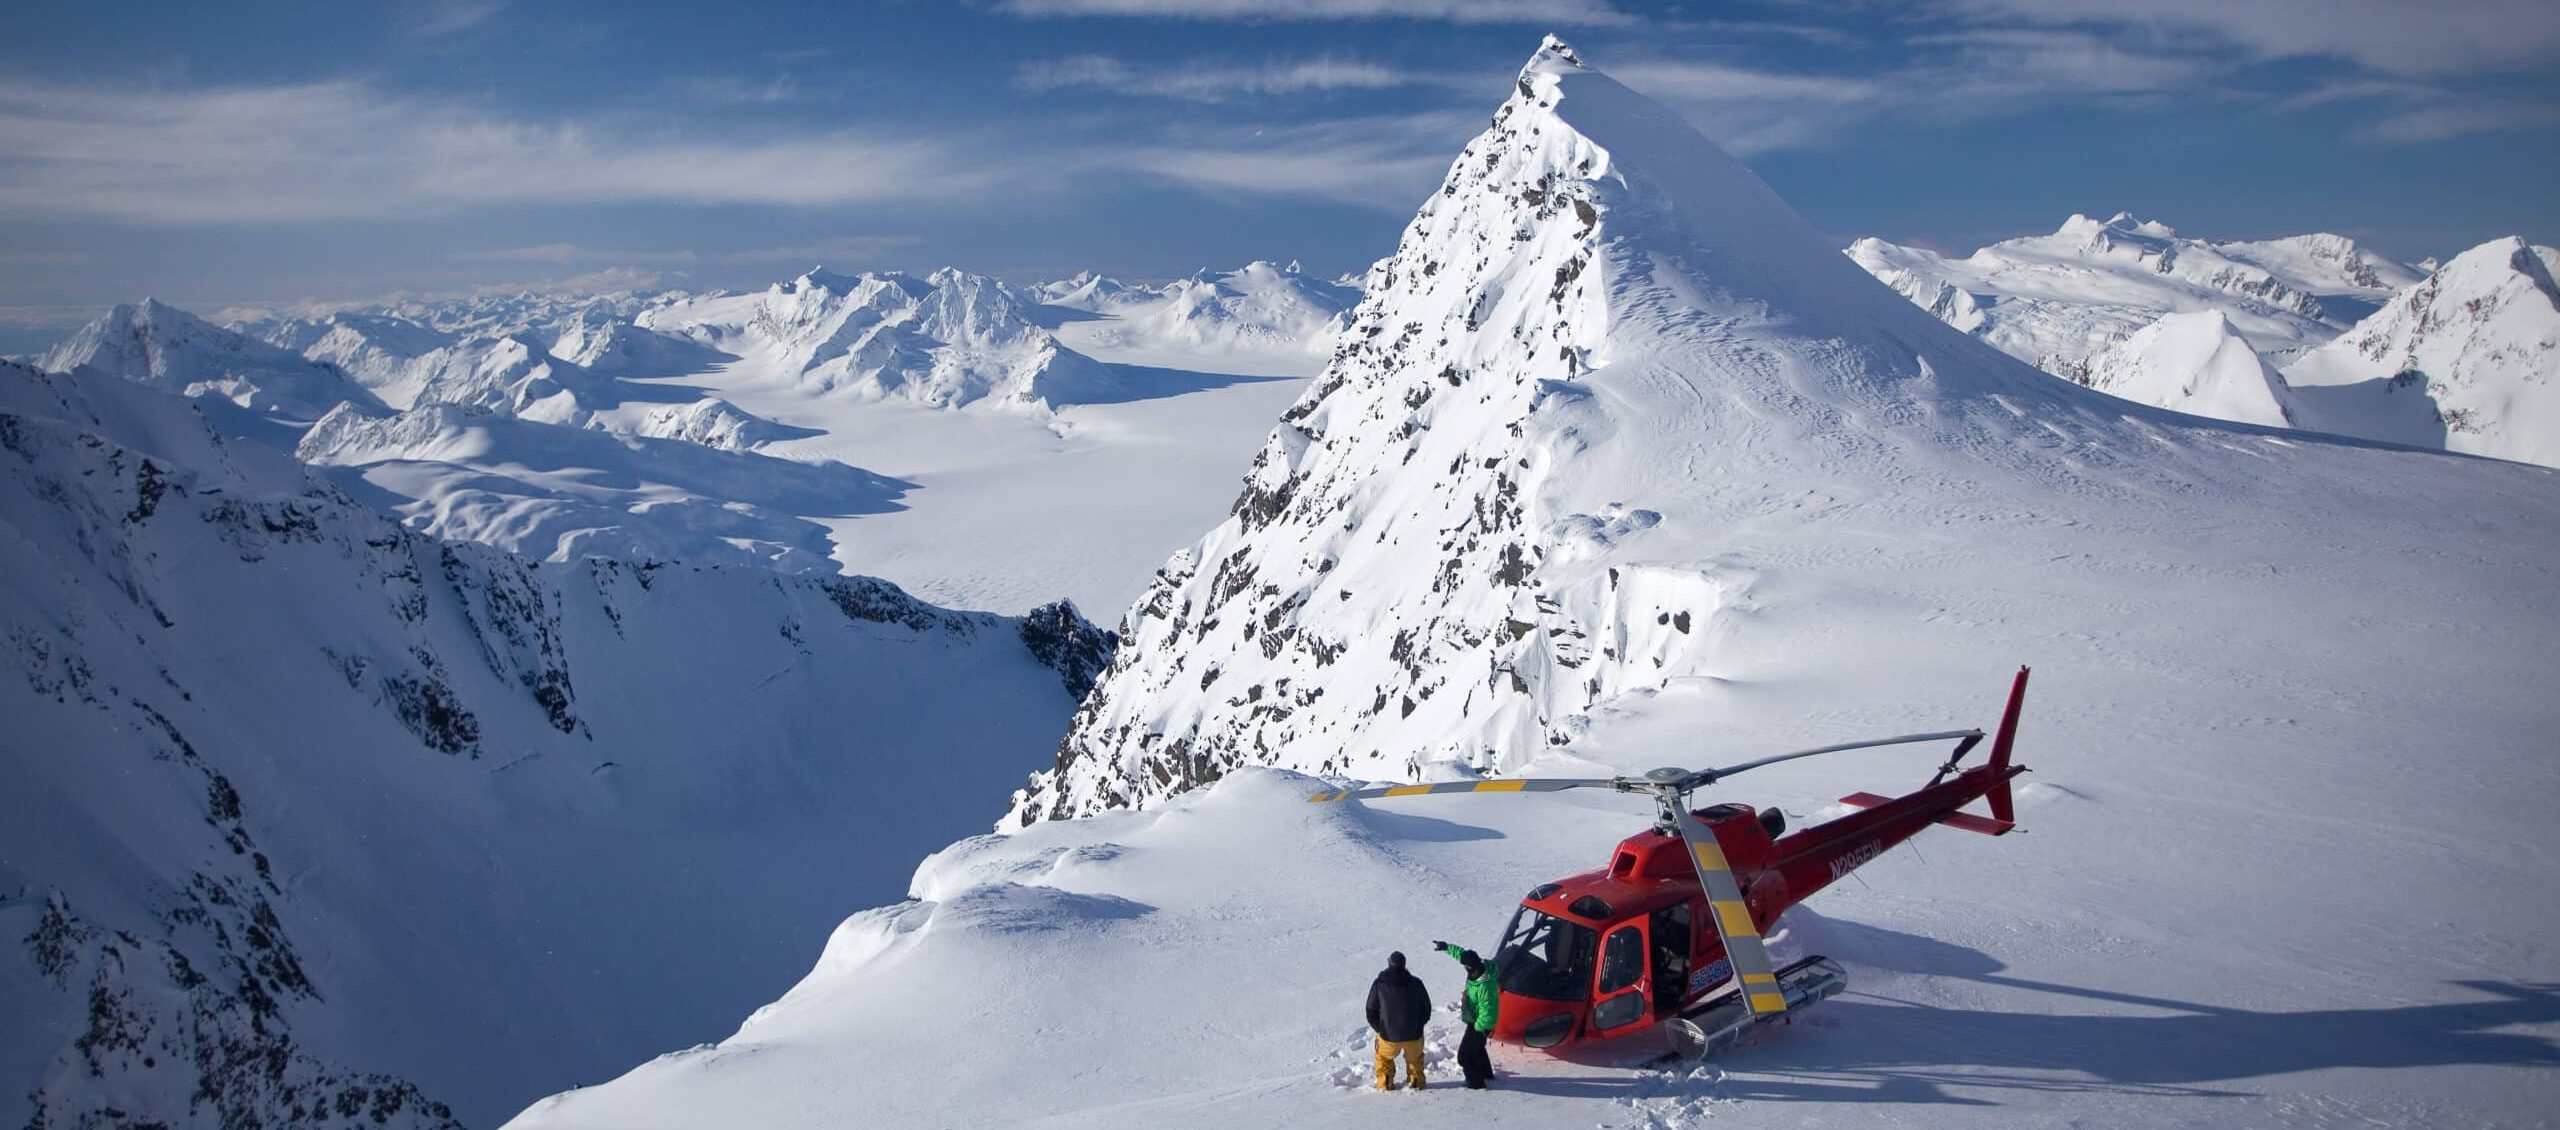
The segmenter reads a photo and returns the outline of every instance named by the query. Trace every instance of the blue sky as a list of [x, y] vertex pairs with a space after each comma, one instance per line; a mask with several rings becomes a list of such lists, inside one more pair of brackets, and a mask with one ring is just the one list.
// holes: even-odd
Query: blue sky
[[2340, 231], [2402, 256], [2444, 255], [2500, 234], [2560, 241], [2560, 5], [2546, 0], [1950, 0], [1649, 4], [1626, 0], [1023, 0], [809, 4], [450, 0], [406, 6], [308, 3], [237, 5], [121, 0], [112, 4], [18, 4], [0, 14], [0, 327], [8, 343], [147, 292], [192, 308], [525, 286], [757, 286], [821, 262], [842, 269], [969, 267], [1024, 280], [1088, 268], [1140, 278], [1291, 256], [1326, 274], [1359, 269], [1383, 251], [1546, 31], [1562, 33], [1593, 63], [1672, 105], [1742, 156], [1824, 230], [1952, 249], [2055, 227], [2068, 213], [2127, 210], [2212, 238]]

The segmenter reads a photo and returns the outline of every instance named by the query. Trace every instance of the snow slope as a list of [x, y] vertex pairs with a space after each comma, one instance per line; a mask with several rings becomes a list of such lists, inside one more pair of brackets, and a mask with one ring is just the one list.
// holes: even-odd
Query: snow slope
[[[517, 1127], [828, 1125], [1605, 1127], [2538, 1125], [2560, 1106], [2560, 961], [2547, 810], [2560, 770], [2548, 754], [2560, 477], [2538, 468], [2197, 420], [2055, 382], [1946, 327], [1856, 272], [1745, 170], [1668, 112], [1589, 70], [1551, 40], [1370, 282], [1341, 356], [1276, 429], [1231, 518], [1178, 560], [1132, 614], [1120, 654], [1018, 815], [1063, 817], [956, 844], [918, 868], [909, 901], [849, 917], [807, 979], [728, 1038], [535, 1105]], [[1930, 832], [1789, 915], [1777, 951], [1843, 959], [1850, 993], [1699, 1073], [1643, 1070], [1649, 1039], [1563, 1059], [1498, 1048], [1495, 1093], [1370, 1094], [1358, 999], [1384, 953], [1443, 936], [1483, 947], [1532, 883], [1587, 866], [1645, 819], [1641, 802], [1604, 795], [1450, 796], [1334, 807], [1300, 803], [1324, 784], [1260, 765], [1385, 780], [1694, 766], [1842, 739], [1988, 723], [2014, 664], [2037, 665], [2021, 742], [2027, 834], [1995, 840]], [[1785, 764], [1718, 793], [1817, 819], [1850, 789], [1900, 790], [1925, 780], [1929, 755], [1879, 753]], [[1454, 969], [1417, 957], [1441, 1001], [1455, 995]], [[1430, 1033], [1444, 1080], [1455, 1027], [1445, 1015]]]
[[2404, 291], [2344, 336], [2289, 365], [2284, 372], [2306, 409], [2302, 424], [2312, 428], [2560, 467], [2560, 285], [2555, 285], [2551, 263], [2560, 253], [2511, 237], [2472, 248]]
[[1846, 251], [1853, 261], [1940, 319], [2048, 372], [2084, 381], [2090, 359], [2166, 314], [2219, 311], [2252, 347], [2278, 361], [2327, 341], [2419, 275], [2334, 234], [2218, 244], [2179, 236], [2169, 226], [2120, 213], [2103, 222], [2075, 214], [2051, 235], [2023, 237], [1987, 246], [1960, 260], [1865, 237]]
[[188, 402], [94, 373], [60, 376], [5, 364], [0, 379], [0, 650], [11, 673], [0, 685], [0, 930], [0, 1120], [25, 1126], [484, 1126], [561, 1082], [615, 1070], [654, 1049], [701, 1040], [789, 983], [844, 906], [894, 897], [915, 856], [989, 819], [1004, 788], [1045, 755], [1108, 641], [1062, 606], [1019, 619], [939, 610], [870, 578], [785, 578], [767, 570], [586, 561], [559, 567], [407, 532], [261, 446], [222, 441]]
[[2206, 417], [2274, 427], [2292, 427], [2291, 394], [2282, 377], [2240, 338], [2219, 310], [2169, 314], [2090, 360], [2084, 384], [2130, 401]]

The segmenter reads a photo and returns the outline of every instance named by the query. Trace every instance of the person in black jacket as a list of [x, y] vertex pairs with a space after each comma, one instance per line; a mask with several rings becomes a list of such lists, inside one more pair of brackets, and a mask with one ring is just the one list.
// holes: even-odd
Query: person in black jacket
[[1394, 1090], [1395, 1062], [1399, 1055], [1404, 1059], [1409, 1089], [1423, 1089], [1423, 1039], [1425, 1025], [1432, 1007], [1425, 984], [1407, 971], [1404, 953], [1390, 953], [1387, 966], [1374, 980], [1366, 1004], [1367, 1020], [1376, 1037], [1375, 1062], [1378, 1089]]

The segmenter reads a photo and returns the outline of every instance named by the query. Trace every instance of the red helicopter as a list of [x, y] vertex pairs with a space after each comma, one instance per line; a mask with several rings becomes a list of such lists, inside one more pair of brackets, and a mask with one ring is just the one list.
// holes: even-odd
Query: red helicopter
[[[1540, 885], [1524, 898], [1493, 957], [1501, 997], [1493, 1039], [1544, 1049], [1625, 1035], [1665, 1021], [1688, 1054], [1711, 1055], [1730, 1047], [1755, 1027], [1819, 1003], [1845, 987], [1845, 973], [1835, 961], [1816, 955], [1774, 970], [1762, 937], [1785, 910], [1934, 823], [1996, 837], [2016, 828], [2009, 779], [2028, 770], [2010, 761], [2029, 671], [2019, 669], [1987, 763], [1963, 770], [1959, 763], [1985, 736], [1979, 729], [1908, 735], [1795, 751], [1713, 769], [1660, 768], [1636, 777], [1601, 779], [1523, 779], [1402, 786], [1318, 793], [1310, 803], [1464, 792], [1546, 792], [1587, 787], [1653, 795], [1659, 809], [1655, 826], [1620, 842], [1608, 866]], [[1861, 811], [1787, 835], [1783, 812], [1729, 803], [1690, 810], [1690, 793], [1749, 769], [1821, 754], [1941, 740], [1958, 742], [1929, 784], [1895, 799], [1861, 791], [1841, 799]], [[1988, 798], [1990, 817], [1959, 811], [1976, 798]]]

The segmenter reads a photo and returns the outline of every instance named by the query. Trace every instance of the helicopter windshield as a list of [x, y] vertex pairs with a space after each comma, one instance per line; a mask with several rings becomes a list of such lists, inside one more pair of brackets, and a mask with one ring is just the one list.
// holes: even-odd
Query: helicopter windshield
[[1495, 960], [1501, 990], [1531, 998], [1561, 1001], [1580, 1000], [1588, 993], [1597, 934], [1592, 929], [1523, 906], [1510, 924]]

